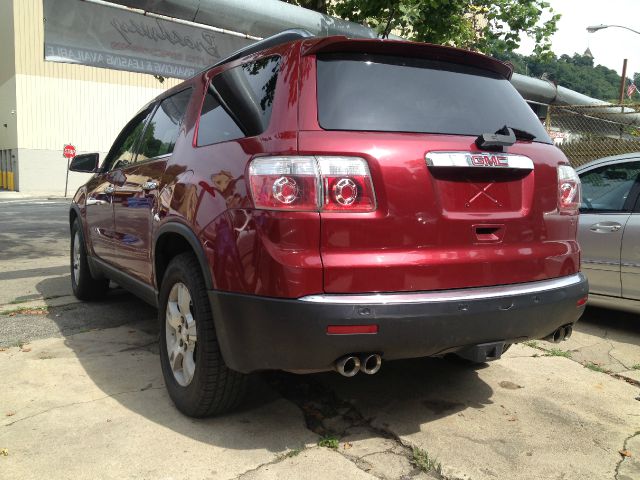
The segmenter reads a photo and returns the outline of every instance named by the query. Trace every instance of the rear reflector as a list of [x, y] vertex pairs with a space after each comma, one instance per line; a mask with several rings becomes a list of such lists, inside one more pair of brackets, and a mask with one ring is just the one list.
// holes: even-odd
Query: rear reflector
[[374, 324], [367, 325], [331, 325], [327, 327], [327, 334], [332, 335], [364, 334], [374, 334], [378, 333], [378, 325]]
[[588, 300], [588, 296], [585, 296], [577, 301], [576, 306], [576, 307], [580, 307], [585, 305], [586, 304]]

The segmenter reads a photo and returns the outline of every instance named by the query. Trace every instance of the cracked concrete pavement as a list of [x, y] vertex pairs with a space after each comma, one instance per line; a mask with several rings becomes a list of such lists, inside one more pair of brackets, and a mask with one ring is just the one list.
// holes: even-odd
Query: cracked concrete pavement
[[[427, 478], [468, 479], [640, 479], [640, 393], [636, 365], [640, 364], [640, 317], [590, 308], [569, 341], [556, 345], [541, 343], [514, 346], [501, 360], [481, 367], [447, 359], [424, 359], [385, 363], [379, 375], [346, 379], [331, 373], [305, 376], [277, 373], [256, 376], [249, 400], [237, 413], [207, 420], [188, 419], [175, 410], [165, 391], [158, 359], [156, 312], [124, 291], [114, 289], [103, 303], [79, 304], [70, 295], [67, 255], [66, 203], [22, 202], [0, 205], [0, 242], [5, 246], [0, 257], [0, 311], [41, 306], [44, 310], [0, 315], [0, 453], [0, 478], [56, 478], [373, 479]], [[46, 217], [52, 234], [41, 237], [35, 225]], [[318, 447], [320, 439], [334, 448]]]

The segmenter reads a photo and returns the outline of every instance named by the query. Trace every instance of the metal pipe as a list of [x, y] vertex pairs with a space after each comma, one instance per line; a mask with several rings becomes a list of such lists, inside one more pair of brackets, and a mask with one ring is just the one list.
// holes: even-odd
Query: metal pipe
[[565, 335], [564, 340], [568, 340], [571, 337], [572, 333], [572, 325], [567, 325], [565, 328]]
[[362, 357], [360, 364], [360, 371], [366, 374], [371, 375], [375, 374], [380, 370], [382, 361], [380, 354], [370, 354]]
[[356, 356], [348, 355], [343, 357], [336, 361], [335, 366], [336, 371], [343, 376], [348, 377], [353, 377], [359, 372], [361, 364], [360, 359]]
[[305, 29], [316, 35], [324, 36], [331, 35], [344, 35], [356, 38], [377, 38], [377, 33], [368, 27], [276, 0], [166, 0], [162, 1], [152, 0], [114, 0], [117, 3], [145, 11], [207, 25], [264, 38], [291, 28]]
[[613, 27], [618, 28], [626, 29], [627, 30], [640, 35], [640, 32], [628, 27], [620, 25], [606, 25], [602, 24], [600, 25], [589, 26], [588, 25], [587, 30], [589, 33], [593, 33], [599, 30], [600, 30]]
[[624, 97], [626, 80], [627, 62], [628, 60], [625, 58], [623, 62], [623, 66], [621, 79], [620, 90], [619, 101], [620, 105], [622, 105], [624, 101]]
[[[276, 0], [112, 0], [112, 4], [118, 4], [137, 9], [147, 15], [167, 17], [224, 30], [226, 34], [231, 32], [254, 39], [267, 37], [287, 29], [295, 28], [304, 29], [315, 35], [344, 35], [357, 38], [377, 38], [377, 32], [367, 27]], [[572, 105], [605, 105], [604, 113], [609, 113], [609, 103], [579, 93], [563, 87], [559, 87], [548, 81], [517, 74], [513, 74], [511, 82], [526, 100], [547, 104]], [[640, 115], [634, 114], [614, 119], [627, 124], [640, 124]], [[402, 39], [398, 36], [390, 35], [389, 39]], [[103, 2], [105, 0], [87, 0]]]

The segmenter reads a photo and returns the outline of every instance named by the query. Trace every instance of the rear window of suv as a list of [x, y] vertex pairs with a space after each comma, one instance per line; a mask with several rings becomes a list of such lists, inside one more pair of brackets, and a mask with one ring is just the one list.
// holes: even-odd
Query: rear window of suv
[[500, 75], [475, 67], [433, 60], [363, 54], [327, 54], [317, 56], [317, 81], [318, 117], [321, 128], [328, 130], [345, 130], [476, 135], [495, 132], [506, 125], [535, 135], [535, 141], [552, 143], [538, 118], [509, 81]]
[[202, 146], [262, 134], [267, 128], [270, 121], [280, 63], [280, 56], [264, 58], [232, 68], [216, 76], [209, 87], [202, 107], [198, 133], [197, 145]]

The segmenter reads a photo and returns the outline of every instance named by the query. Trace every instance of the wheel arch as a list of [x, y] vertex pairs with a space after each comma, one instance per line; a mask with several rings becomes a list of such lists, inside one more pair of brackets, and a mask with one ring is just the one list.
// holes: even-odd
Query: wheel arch
[[168, 222], [159, 228], [154, 237], [152, 259], [153, 257], [154, 277], [157, 289], [159, 292], [164, 273], [171, 259], [177, 255], [186, 251], [190, 251], [194, 253], [200, 265], [207, 290], [213, 290], [213, 284], [210, 271], [204, 249], [194, 232], [187, 226], [178, 222]]
[[82, 226], [82, 224], [80, 208], [76, 204], [72, 204], [69, 211], [69, 227], [71, 228], [76, 219], [79, 219], [80, 222]]

